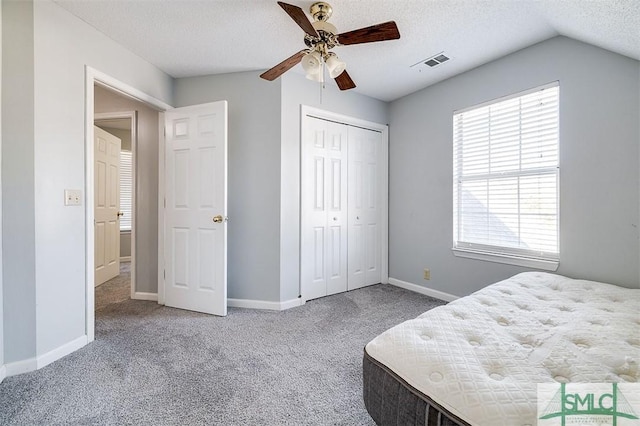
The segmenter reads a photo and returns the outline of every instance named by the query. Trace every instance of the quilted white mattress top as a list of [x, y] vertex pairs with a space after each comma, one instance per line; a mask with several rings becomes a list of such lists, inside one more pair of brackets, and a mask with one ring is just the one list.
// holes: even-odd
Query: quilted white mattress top
[[369, 355], [388, 367], [408, 383], [460, 418], [473, 425], [484, 426], [519, 426], [536, 424], [536, 401], [537, 383], [570, 382], [638, 382], [640, 357], [640, 290], [537, 272], [526, 272], [489, 286], [471, 295], [431, 310], [412, 320], [403, 323], [383, 333], [367, 344], [366, 350]]

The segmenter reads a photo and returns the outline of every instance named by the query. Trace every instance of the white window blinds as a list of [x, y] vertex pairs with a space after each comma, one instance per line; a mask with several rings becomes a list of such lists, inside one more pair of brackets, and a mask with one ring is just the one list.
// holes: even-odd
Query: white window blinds
[[523, 257], [545, 260], [557, 260], [559, 251], [558, 202], [558, 178], [559, 88], [558, 83], [453, 114], [454, 152], [454, 248], [492, 254]]
[[120, 218], [120, 231], [127, 231], [131, 230], [132, 222], [132, 176], [132, 151], [120, 151], [120, 210], [123, 214]]

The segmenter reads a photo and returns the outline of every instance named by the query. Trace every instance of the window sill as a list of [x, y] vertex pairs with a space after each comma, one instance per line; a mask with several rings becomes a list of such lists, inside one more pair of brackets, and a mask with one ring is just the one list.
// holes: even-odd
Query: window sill
[[511, 255], [485, 252], [467, 249], [453, 248], [452, 251], [455, 256], [460, 257], [492, 262], [512, 265], [536, 269], [555, 272], [559, 266], [559, 261], [538, 259], [522, 257]]

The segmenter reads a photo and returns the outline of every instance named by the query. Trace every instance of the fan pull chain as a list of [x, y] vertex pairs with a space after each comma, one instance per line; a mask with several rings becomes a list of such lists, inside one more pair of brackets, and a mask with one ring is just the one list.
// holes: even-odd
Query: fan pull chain
[[320, 105], [324, 104], [323, 103], [323, 94], [325, 87], [325, 76], [326, 78], [325, 71], [325, 64], [323, 60], [322, 63], [322, 82], [320, 86]]

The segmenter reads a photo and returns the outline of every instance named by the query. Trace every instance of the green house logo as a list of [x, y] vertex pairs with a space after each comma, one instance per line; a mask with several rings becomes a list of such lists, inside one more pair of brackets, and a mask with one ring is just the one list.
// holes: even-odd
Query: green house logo
[[[551, 424], [564, 426], [578, 423], [583, 424], [607, 424], [618, 426], [620, 420], [625, 419], [633, 421], [639, 419], [632, 405], [621, 391], [617, 383], [603, 384], [572, 384], [572, 389], [568, 391], [566, 383], [561, 383], [558, 389], [548, 401], [546, 405], [540, 403], [540, 388], [539, 384], [539, 407], [538, 416], [539, 420], [548, 420], [555, 419], [556, 421], [547, 424]], [[548, 423], [539, 421], [540, 426]], [[640, 424], [640, 422], [626, 423], [627, 424]]]

